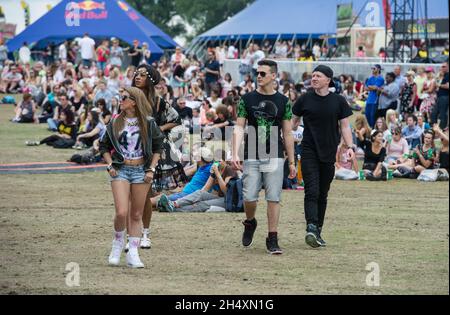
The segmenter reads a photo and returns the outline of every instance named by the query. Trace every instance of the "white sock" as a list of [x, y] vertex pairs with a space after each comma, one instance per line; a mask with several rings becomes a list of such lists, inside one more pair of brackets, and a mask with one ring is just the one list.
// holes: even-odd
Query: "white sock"
[[143, 228], [142, 233], [144, 235], [148, 235], [146, 236], [150, 235], [151, 232], [149, 227], [148, 229], [144, 228]]
[[119, 241], [121, 241], [123, 243], [125, 240], [125, 235], [126, 231], [125, 230], [123, 231], [115, 231], [114, 234], [114, 240]]
[[135, 250], [133, 249], [137, 250], [139, 248], [140, 244], [140, 238], [138, 237], [129, 237], [129, 242], [130, 250]]

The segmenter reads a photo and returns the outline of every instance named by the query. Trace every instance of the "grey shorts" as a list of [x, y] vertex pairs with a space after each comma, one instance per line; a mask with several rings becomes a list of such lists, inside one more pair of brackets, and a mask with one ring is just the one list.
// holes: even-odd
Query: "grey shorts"
[[144, 178], [145, 180], [145, 174], [144, 167], [143, 165], [139, 166], [129, 166], [123, 165], [118, 171], [117, 169], [118, 176], [114, 177], [110, 177], [110, 182], [117, 181], [126, 181], [130, 183], [131, 184], [141, 184], [145, 183]]
[[265, 192], [265, 200], [272, 202], [280, 202], [283, 182], [284, 170], [284, 159], [278, 158], [280, 159], [260, 160], [250, 160], [244, 161], [243, 168], [244, 169], [243, 176], [243, 193], [244, 201], [249, 202], [254, 202], [259, 200], [259, 194], [264, 184]]

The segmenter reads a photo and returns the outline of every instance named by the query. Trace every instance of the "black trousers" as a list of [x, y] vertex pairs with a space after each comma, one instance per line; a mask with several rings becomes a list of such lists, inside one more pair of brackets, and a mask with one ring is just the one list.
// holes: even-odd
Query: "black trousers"
[[50, 135], [52, 136], [47, 137], [40, 141], [40, 144], [46, 144], [50, 146], [52, 146], [54, 142], [55, 142], [61, 139], [62, 138], [55, 134], [54, 135]]
[[302, 160], [302, 170], [305, 187], [305, 196], [304, 201], [305, 215], [307, 224], [313, 224], [321, 228], [324, 224], [325, 215], [327, 207], [327, 203], [328, 193], [335, 174], [335, 167], [334, 163], [326, 163], [320, 162], [319, 158], [312, 158], [305, 156]]
[[448, 124], [448, 119], [449, 101], [449, 97], [447, 96], [442, 96], [440, 97], [439, 97], [433, 109], [431, 117], [431, 124], [434, 125], [440, 118], [440, 127], [442, 130], [446, 128]]

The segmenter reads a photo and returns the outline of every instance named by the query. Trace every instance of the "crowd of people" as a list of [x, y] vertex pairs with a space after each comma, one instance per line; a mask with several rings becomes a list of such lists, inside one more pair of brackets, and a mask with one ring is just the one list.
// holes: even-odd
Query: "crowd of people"
[[[129, 246], [133, 253], [129, 264], [141, 266], [136, 254], [136, 247], [150, 248], [150, 222], [153, 207], [167, 212], [210, 211], [226, 211], [225, 196], [230, 182], [242, 175], [230, 166], [230, 154], [225, 145], [215, 153], [208, 148], [208, 143], [215, 141], [231, 143], [231, 133], [225, 132], [235, 125], [242, 112], [242, 103], [246, 96], [257, 89], [257, 77], [268, 75], [257, 70], [270, 51], [283, 56], [290, 51], [282, 41], [274, 47], [252, 43], [244, 53], [240, 70], [241, 78], [234, 78], [223, 70], [223, 59], [238, 57], [236, 49], [208, 48], [205, 62], [194, 56], [186, 56], [180, 47], [171, 55], [152, 62], [147, 46], [135, 41], [132, 47], [122, 49], [118, 40], [103, 41], [97, 46], [87, 33], [79, 42], [60, 44], [58, 56], [33, 63], [23, 51], [18, 61], [4, 60], [1, 71], [0, 92], [8, 94], [21, 93], [24, 99], [16, 106], [11, 122], [45, 124], [53, 134], [38, 141], [28, 140], [26, 145], [35, 146], [46, 144], [58, 148], [86, 149], [88, 153], [102, 157], [111, 165], [118, 156], [104, 156], [113, 148], [131, 160], [141, 160], [146, 153], [137, 149], [144, 136], [133, 130], [137, 126], [146, 131], [144, 116], [152, 116], [153, 141], [149, 145], [153, 145], [159, 162], [144, 166], [150, 171], [153, 190], [139, 192], [150, 195], [142, 213], [144, 231], [138, 232], [134, 221]], [[351, 75], [342, 74], [331, 79], [330, 91], [343, 96], [350, 108], [359, 113], [351, 127], [354, 142], [357, 146], [356, 157], [349, 153], [343, 139], [336, 154], [336, 178], [349, 179], [388, 180], [390, 172], [399, 177], [417, 178], [425, 169], [448, 169], [448, 64], [443, 63], [438, 74], [431, 68], [413, 67], [403, 74], [400, 65], [383, 77], [381, 65], [374, 65], [365, 82], [356, 81]], [[291, 107], [311, 89], [312, 73], [304, 73], [300, 82], [294, 81], [289, 73], [281, 72], [272, 82], [273, 88], [288, 99]], [[302, 189], [301, 176], [292, 177], [292, 165], [285, 159], [283, 188]], [[303, 126], [299, 125], [293, 132], [296, 166], [301, 166]], [[126, 121], [126, 136], [117, 137], [117, 133], [111, 126], [118, 116]], [[115, 223], [116, 231], [122, 231], [125, 223], [123, 219], [125, 209], [121, 209]], [[254, 118], [267, 122], [267, 108], [262, 108]], [[113, 265], [124, 236], [117, 233], [116, 255], [112, 259]], [[113, 180], [121, 177], [113, 167], [107, 167]], [[200, 131], [200, 141], [192, 144], [192, 136]], [[133, 177], [134, 165], [129, 165], [127, 180]], [[131, 64], [124, 68], [125, 53], [131, 58]], [[292, 52], [301, 55], [302, 47], [293, 47]], [[136, 115], [131, 106], [143, 106]], [[363, 160], [361, 169], [356, 158]], [[117, 195], [124, 188], [117, 186]], [[311, 54], [319, 53], [317, 47]], [[257, 106], [267, 107], [265, 102]], [[435, 142], [442, 143], [436, 148]]]
[[[12, 121], [23, 123], [46, 123], [55, 134], [40, 141], [29, 141], [29, 145], [46, 144], [64, 148], [86, 149], [94, 146], [98, 148], [98, 142], [103, 136], [111, 117], [119, 113], [120, 91], [131, 86], [140, 66], [150, 65], [151, 54], [146, 45], [134, 40], [132, 47], [121, 48], [117, 39], [105, 40], [97, 44], [86, 34], [78, 41], [60, 43], [57, 57], [49, 54], [42, 60], [31, 65], [28, 52], [20, 51], [18, 62], [4, 60], [0, 83], [0, 93], [23, 93], [23, 101], [17, 106]], [[192, 133], [195, 126], [199, 126], [212, 137], [213, 131], [219, 128], [225, 141], [225, 127], [232, 127], [236, 121], [238, 104], [241, 97], [256, 89], [256, 71], [258, 63], [269, 55], [284, 55], [284, 51], [289, 52], [303, 51], [301, 47], [289, 47], [288, 42], [278, 41], [273, 48], [267, 40], [260, 45], [253, 43], [242, 53], [241, 78], [232, 78], [230, 74], [223, 72], [223, 59], [239, 57], [235, 46], [209, 48], [204, 63], [194, 56], [186, 56], [178, 46], [173, 55], [151, 63], [163, 78], [155, 87], [155, 92], [166, 102], [168, 109], [160, 108], [159, 113], [174, 128], [179, 124]], [[428, 130], [446, 133], [448, 122], [448, 67], [445, 62], [437, 74], [432, 67], [415, 67], [403, 74], [400, 66], [395, 67], [394, 71], [383, 76], [381, 65], [374, 65], [371, 73], [365, 82], [356, 81], [353, 76], [344, 74], [334, 78], [334, 92], [344, 96], [353, 110], [360, 111], [365, 107], [365, 117], [358, 116], [354, 126], [354, 139], [360, 145], [359, 154], [361, 158], [375, 130], [383, 133], [383, 147], [389, 147], [393, 140], [396, 129], [406, 124], [401, 130], [411, 152], [420, 144], [423, 133]], [[304, 73], [300, 82], [295, 82], [287, 72], [282, 72], [274, 83], [276, 89], [289, 98], [292, 104], [311, 87], [311, 73]], [[123, 68], [125, 54], [129, 55], [131, 63], [127, 68]], [[301, 139], [301, 128], [295, 133], [298, 147]], [[316, 43], [313, 55], [324, 53]], [[434, 125], [439, 121], [439, 129]]]

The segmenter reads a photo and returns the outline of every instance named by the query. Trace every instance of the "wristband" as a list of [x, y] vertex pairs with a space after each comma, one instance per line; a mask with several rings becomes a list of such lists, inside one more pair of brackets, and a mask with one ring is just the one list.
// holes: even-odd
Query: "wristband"
[[113, 168], [112, 164], [109, 164], [107, 167], [107, 171], [110, 172]]

